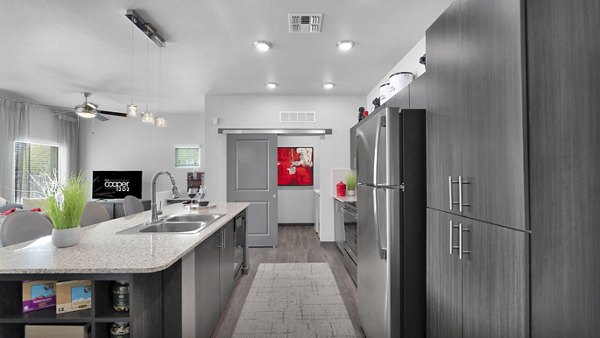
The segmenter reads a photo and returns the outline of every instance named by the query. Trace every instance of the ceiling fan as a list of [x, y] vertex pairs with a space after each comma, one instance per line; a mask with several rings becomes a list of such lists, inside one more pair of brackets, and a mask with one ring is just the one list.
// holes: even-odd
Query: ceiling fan
[[101, 121], [110, 120], [104, 115], [108, 115], [120, 117], [127, 117], [127, 113], [116, 112], [103, 110], [99, 110], [98, 105], [88, 101], [88, 99], [92, 94], [88, 92], [82, 92], [81, 94], [85, 97], [85, 102], [74, 107], [74, 111], [78, 116], [83, 118], [90, 119], [95, 118]]

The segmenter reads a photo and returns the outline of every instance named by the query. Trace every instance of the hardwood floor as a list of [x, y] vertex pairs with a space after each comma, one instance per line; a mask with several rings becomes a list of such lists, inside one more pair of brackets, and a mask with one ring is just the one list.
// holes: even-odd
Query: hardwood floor
[[228, 338], [232, 336], [234, 330], [258, 267], [259, 263], [324, 262], [329, 262], [341, 294], [356, 332], [357, 337], [364, 337], [359, 321], [356, 303], [356, 287], [344, 266], [342, 254], [334, 243], [325, 243], [321, 244], [313, 226], [279, 226], [279, 246], [275, 248], [249, 248], [250, 262], [250, 270], [248, 275], [242, 275], [232, 294], [231, 298], [219, 323], [213, 334], [214, 338]]

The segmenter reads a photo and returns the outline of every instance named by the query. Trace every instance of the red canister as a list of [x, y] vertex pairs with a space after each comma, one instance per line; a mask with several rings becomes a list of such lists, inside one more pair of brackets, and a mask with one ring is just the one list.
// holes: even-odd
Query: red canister
[[344, 182], [340, 181], [340, 182], [336, 184], [337, 197], [338, 196], [346, 196], [346, 185]]

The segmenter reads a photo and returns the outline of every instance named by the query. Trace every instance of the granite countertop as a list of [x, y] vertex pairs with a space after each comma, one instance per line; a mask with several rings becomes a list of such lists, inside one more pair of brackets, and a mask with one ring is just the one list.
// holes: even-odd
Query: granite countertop
[[355, 196], [342, 196], [332, 195], [333, 198], [341, 202], [355, 202], [357, 201], [357, 197]]
[[166, 269], [184, 256], [230, 221], [234, 217], [248, 207], [250, 203], [222, 203], [212, 208], [200, 209], [191, 211], [180, 204], [176, 204], [163, 207], [161, 217], [176, 214], [226, 214], [198, 233], [194, 234], [155, 233], [119, 234], [116, 233], [148, 221], [150, 217], [150, 210], [141, 213], [112, 220], [83, 228], [81, 242], [76, 246], [58, 249], [52, 245], [50, 235], [35, 240], [0, 248], [0, 274], [38, 274], [71, 273], [99, 274], [106, 273], [151, 273]]

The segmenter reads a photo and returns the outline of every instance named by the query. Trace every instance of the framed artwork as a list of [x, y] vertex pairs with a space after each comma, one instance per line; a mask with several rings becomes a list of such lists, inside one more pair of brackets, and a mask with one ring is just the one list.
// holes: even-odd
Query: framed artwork
[[277, 151], [278, 183], [279, 186], [313, 186], [313, 147], [278, 147]]

